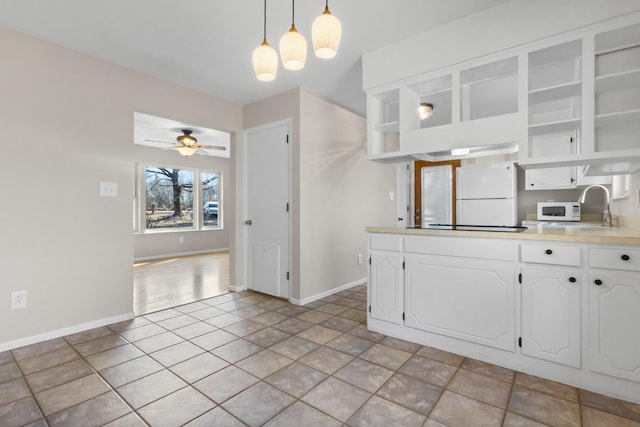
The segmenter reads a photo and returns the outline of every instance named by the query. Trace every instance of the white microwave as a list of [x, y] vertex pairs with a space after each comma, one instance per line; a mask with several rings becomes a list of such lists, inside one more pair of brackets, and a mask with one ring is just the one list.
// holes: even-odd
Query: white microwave
[[581, 204], [578, 202], [537, 202], [537, 220], [542, 221], [580, 221], [581, 217]]

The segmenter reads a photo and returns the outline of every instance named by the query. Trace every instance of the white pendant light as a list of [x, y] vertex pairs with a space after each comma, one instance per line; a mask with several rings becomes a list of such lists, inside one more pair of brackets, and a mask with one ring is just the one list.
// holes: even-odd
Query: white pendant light
[[263, 81], [271, 81], [275, 79], [278, 66], [278, 57], [276, 51], [268, 43], [266, 39], [266, 0], [264, 0], [264, 27], [263, 40], [262, 44], [253, 51], [252, 60], [255, 74], [258, 80]]
[[280, 38], [280, 54], [284, 69], [285, 68], [291, 70], [298, 70], [303, 68], [305, 64], [307, 51], [307, 46], [306, 39], [295, 29], [295, 0], [292, 0], [292, 25], [289, 31]]
[[326, 0], [326, 4], [324, 12], [314, 20], [312, 27], [312, 37], [314, 50], [317, 57], [324, 58], [332, 58], [336, 55], [340, 43], [342, 28], [340, 21], [330, 13], [328, 6], [328, 0]]

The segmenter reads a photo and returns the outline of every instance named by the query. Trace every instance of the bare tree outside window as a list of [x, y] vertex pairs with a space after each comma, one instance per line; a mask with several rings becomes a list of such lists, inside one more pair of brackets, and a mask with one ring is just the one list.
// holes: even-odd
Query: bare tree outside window
[[146, 229], [192, 228], [194, 224], [193, 211], [193, 193], [194, 171], [160, 167], [146, 166], [145, 170], [146, 180]]

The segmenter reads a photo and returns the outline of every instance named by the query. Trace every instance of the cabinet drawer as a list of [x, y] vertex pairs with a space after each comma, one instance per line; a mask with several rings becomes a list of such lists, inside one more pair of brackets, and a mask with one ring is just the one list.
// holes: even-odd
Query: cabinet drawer
[[370, 250], [375, 250], [402, 251], [402, 237], [398, 235], [386, 234], [370, 234]]
[[589, 267], [611, 269], [634, 271], [640, 271], [640, 251], [636, 250], [631, 250], [624, 248], [589, 248]]
[[564, 246], [553, 244], [521, 244], [521, 261], [526, 262], [557, 265], [580, 266], [581, 262], [580, 247], [568, 246]]
[[410, 236], [405, 238], [405, 252], [422, 254], [426, 254], [496, 260], [509, 261], [515, 261], [517, 252], [517, 243], [513, 241], [497, 239], [483, 239], [451, 237], [425, 236]]

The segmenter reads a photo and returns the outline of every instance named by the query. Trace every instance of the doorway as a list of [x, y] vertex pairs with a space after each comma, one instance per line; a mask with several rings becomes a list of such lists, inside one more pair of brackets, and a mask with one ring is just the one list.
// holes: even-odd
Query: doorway
[[248, 289], [279, 297], [290, 298], [290, 247], [291, 243], [290, 196], [290, 121], [274, 123], [245, 131], [245, 223], [245, 275]]
[[224, 250], [219, 252], [139, 261], [134, 263], [134, 313], [138, 316], [220, 295], [228, 292], [229, 284], [229, 252]]
[[426, 223], [443, 223], [456, 224], [456, 168], [460, 166], [460, 160], [451, 160], [438, 162], [416, 161], [414, 165], [414, 219], [416, 225], [422, 225]]

